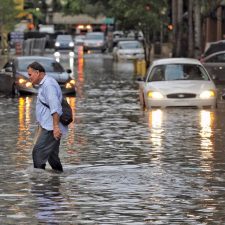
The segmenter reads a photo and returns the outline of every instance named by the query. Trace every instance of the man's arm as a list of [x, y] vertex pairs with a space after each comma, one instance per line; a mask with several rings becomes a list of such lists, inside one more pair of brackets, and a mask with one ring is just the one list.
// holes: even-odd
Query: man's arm
[[62, 135], [61, 131], [59, 127], [59, 117], [58, 112], [57, 114], [56, 112], [52, 114], [53, 120], [53, 134], [55, 139], [58, 140], [60, 139]]

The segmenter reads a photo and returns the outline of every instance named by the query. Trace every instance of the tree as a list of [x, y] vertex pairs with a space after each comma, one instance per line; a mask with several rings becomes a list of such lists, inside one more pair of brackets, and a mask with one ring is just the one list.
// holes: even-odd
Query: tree
[[[217, 0], [213, 1], [209, 0], [190, 0], [183, 2], [183, 0], [172, 0], [173, 28], [174, 26], [173, 35], [173, 56], [186, 56], [199, 58], [201, 52], [202, 34], [201, 30], [205, 19], [207, 17], [222, 3], [222, 0]], [[188, 54], [186, 55], [182, 49], [188, 49]], [[186, 40], [186, 36], [188, 36], [188, 41]], [[186, 43], [188, 44], [187, 48], [185, 47]], [[182, 34], [184, 34], [183, 36], [182, 38]]]
[[146, 59], [148, 65], [150, 61], [150, 53], [152, 44], [156, 39], [157, 35], [158, 37], [161, 29], [160, 25], [162, 22], [162, 15], [161, 10], [167, 8], [167, 0], [160, 0], [162, 1], [154, 0], [98, 0], [64, 0], [64, 10], [65, 14], [71, 14], [84, 13], [95, 17], [98, 15], [103, 15], [115, 18], [116, 23], [120, 29], [127, 30], [141, 30], [143, 33], [145, 38], [146, 54]]
[[[12, 30], [16, 22], [16, 16], [17, 16], [19, 12], [16, 8], [16, 2], [15, 4], [14, 0], [1, 0], [0, 9], [0, 30], [1, 42], [1, 46], [2, 50], [4, 50], [6, 46], [7, 47], [5, 42], [7, 40], [7, 36], [8, 32]], [[6, 40], [5, 39], [6, 37]]]
[[140, 30], [143, 32], [145, 38], [144, 39], [145, 48], [146, 52], [145, 53], [147, 65], [148, 66], [151, 60], [151, 56], [150, 54], [152, 45], [157, 39], [155, 38], [159, 35], [161, 27], [160, 24], [163, 22], [162, 13], [161, 13], [163, 9], [167, 8], [167, 0], [160, 1], [154, 0], [135, 0], [131, 1], [127, 0], [110, 0], [109, 5], [111, 6], [110, 15], [114, 16], [121, 29], [125, 29], [125, 30], [129, 29]]

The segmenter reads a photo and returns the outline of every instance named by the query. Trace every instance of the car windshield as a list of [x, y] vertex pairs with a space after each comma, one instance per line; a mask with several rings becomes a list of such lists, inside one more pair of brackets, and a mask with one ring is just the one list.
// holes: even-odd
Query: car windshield
[[88, 34], [90, 35], [86, 35], [86, 40], [103, 40], [104, 38], [104, 36], [100, 34]]
[[141, 44], [138, 42], [123, 42], [125, 43], [120, 43], [120, 47], [123, 49], [132, 49], [141, 48]]
[[58, 36], [56, 40], [59, 41], [72, 41], [72, 37], [69, 35], [61, 35], [59, 36]]
[[33, 62], [36, 61], [40, 63], [45, 69], [46, 72], [56, 72], [61, 73], [65, 71], [63, 67], [59, 63], [54, 60], [48, 59], [37, 59], [31, 58], [33, 59], [25, 58], [23, 59], [19, 59], [18, 64], [18, 71], [27, 71], [27, 66]]
[[165, 81], [184, 80], [209, 80], [208, 74], [205, 71], [203, 67], [199, 65], [189, 64], [169, 64], [167, 65], [162, 65], [156, 66], [152, 69], [151, 73], [148, 78], [148, 81]]

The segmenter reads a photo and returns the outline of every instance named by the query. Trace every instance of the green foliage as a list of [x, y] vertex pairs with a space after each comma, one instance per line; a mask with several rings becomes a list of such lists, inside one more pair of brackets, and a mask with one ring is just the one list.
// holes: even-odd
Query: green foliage
[[111, 9], [109, 13], [114, 17], [119, 25], [120, 29], [139, 29], [143, 31], [148, 37], [152, 36], [160, 30], [160, 24], [162, 21], [167, 19], [166, 15], [165, 15], [167, 7], [167, 0], [156, 1], [158, 0], [132, 0], [134, 1], [126, 0], [110, 0], [109, 3], [111, 5]]
[[1, 31], [4, 32], [8, 32], [12, 30], [16, 22], [16, 16], [18, 15], [19, 11], [20, 10], [16, 10], [16, 5], [14, 1], [15, 0], [1, 0], [0, 9], [0, 21]]
[[82, 5], [85, 5], [86, 3], [86, 1], [84, 0], [64, 0], [64, 5], [63, 9], [65, 14], [69, 14], [73, 15], [79, 13], [83, 13], [83, 10]]

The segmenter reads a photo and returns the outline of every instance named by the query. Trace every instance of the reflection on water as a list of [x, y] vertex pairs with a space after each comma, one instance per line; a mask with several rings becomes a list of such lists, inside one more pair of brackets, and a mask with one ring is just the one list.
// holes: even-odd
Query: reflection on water
[[212, 127], [211, 127], [214, 121], [214, 113], [210, 111], [208, 111], [202, 110], [201, 113], [200, 123], [201, 127], [200, 133], [201, 139], [201, 145], [202, 149], [205, 149], [212, 148], [212, 139], [211, 141], [212, 133]]
[[24, 160], [26, 160], [27, 154], [30, 150], [31, 149], [33, 144], [31, 128], [32, 122], [32, 104], [33, 98], [29, 97], [19, 97], [18, 106], [18, 132], [16, 148], [19, 152], [19, 154], [16, 154], [16, 158], [15, 158], [17, 165], [23, 164]]
[[213, 135], [212, 126], [214, 123], [214, 112], [212, 111], [201, 110], [201, 114], [200, 121], [201, 128], [199, 134], [200, 132], [201, 150], [201, 155], [202, 157], [201, 164], [204, 169], [204, 170], [208, 170], [210, 171], [212, 170], [211, 166], [213, 158], [214, 150], [214, 146], [212, 141]]
[[73, 146], [74, 144], [75, 133], [76, 123], [75, 119], [76, 115], [76, 98], [74, 97], [67, 97], [66, 99], [67, 101], [70, 105], [72, 109], [73, 115], [73, 123], [69, 124], [69, 131], [68, 131], [66, 144], [67, 146], [67, 153], [70, 154], [74, 154]]
[[52, 175], [44, 177], [40, 174], [37, 173], [36, 176], [34, 176], [30, 178], [31, 182], [31, 191], [32, 199], [34, 196], [35, 200], [36, 208], [35, 216], [39, 222], [40, 223], [53, 224], [57, 221], [58, 213], [61, 212], [65, 211], [64, 199], [60, 189], [60, 178], [61, 177]]
[[83, 97], [84, 78], [84, 62], [83, 47], [81, 46], [79, 46], [78, 50], [77, 67], [77, 78], [76, 87], [77, 95], [81, 97]]
[[162, 144], [162, 139], [163, 131], [162, 126], [163, 112], [160, 110], [154, 110], [149, 112], [149, 126], [151, 129], [151, 134], [150, 132], [151, 137], [151, 141], [153, 146], [160, 147]]

